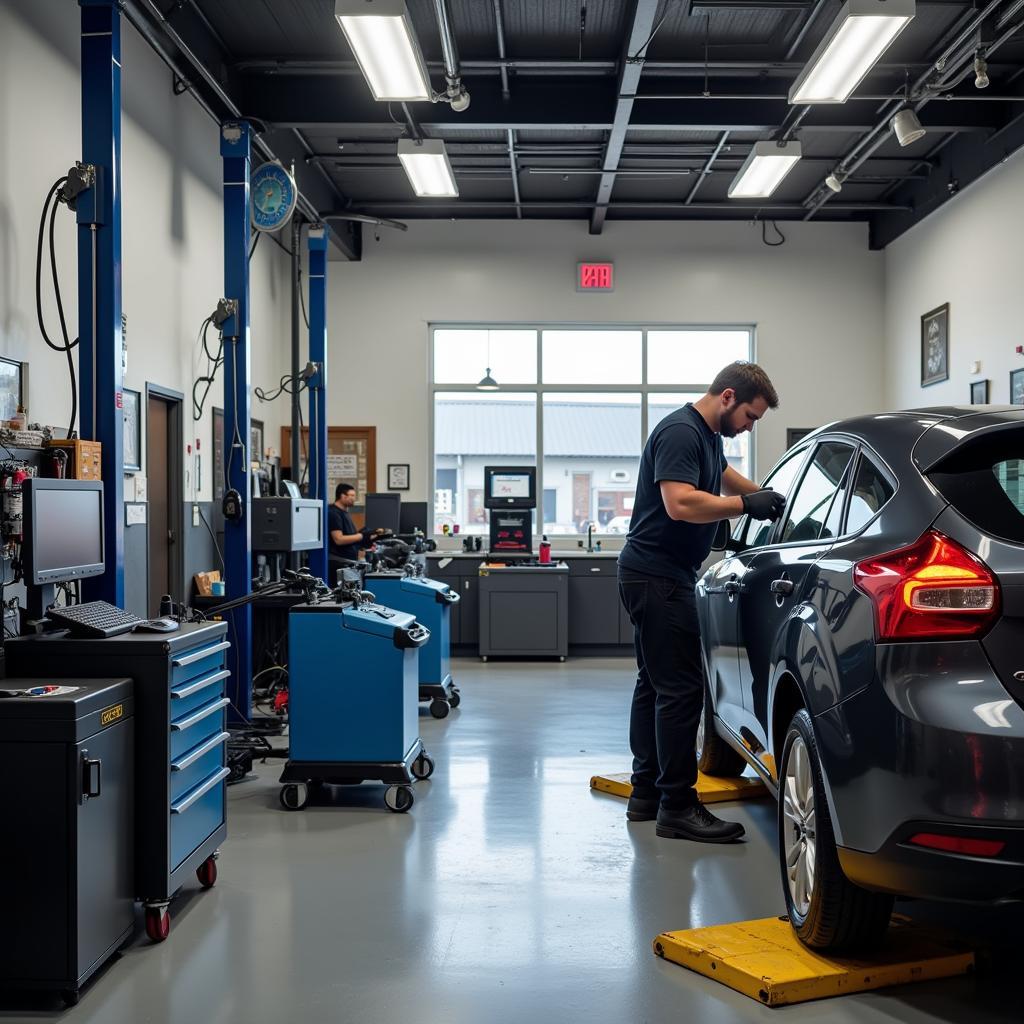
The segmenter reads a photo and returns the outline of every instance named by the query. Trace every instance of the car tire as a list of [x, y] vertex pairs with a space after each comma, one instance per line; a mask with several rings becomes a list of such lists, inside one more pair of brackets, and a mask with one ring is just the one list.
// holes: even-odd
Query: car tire
[[887, 929], [895, 900], [891, 895], [871, 892], [849, 882], [840, 865], [824, 786], [813, 723], [808, 711], [801, 709], [794, 715], [786, 736], [780, 768], [780, 787], [778, 816], [779, 856], [783, 887], [789, 918], [797, 937], [810, 948], [823, 951], [837, 951], [871, 947], [880, 942]]
[[707, 685], [704, 685], [704, 701], [695, 744], [698, 770], [705, 775], [718, 777], [739, 778], [746, 769], [746, 760], [718, 735], [714, 722], [715, 718]]

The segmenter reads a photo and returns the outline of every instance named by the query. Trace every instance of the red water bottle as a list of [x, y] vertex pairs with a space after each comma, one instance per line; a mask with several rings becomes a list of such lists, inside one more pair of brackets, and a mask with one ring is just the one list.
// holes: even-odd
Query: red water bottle
[[551, 543], [547, 540], [546, 535], [542, 535], [541, 542], [539, 546], [539, 560], [541, 564], [550, 564], [551, 560]]

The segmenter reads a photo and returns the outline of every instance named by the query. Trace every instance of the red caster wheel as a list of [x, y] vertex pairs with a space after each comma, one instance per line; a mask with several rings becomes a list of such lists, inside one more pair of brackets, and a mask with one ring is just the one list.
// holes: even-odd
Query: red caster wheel
[[211, 888], [215, 885], [218, 875], [217, 863], [214, 856], [210, 856], [196, 870], [197, 879], [204, 890]]
[[168, 938], [170, 929], [170, 920], [167, 906], [157, 906], [153, 907], [146, 907], [144, 912], [145, 918], [145, 928], [147, 936], [155, 943], [162, 942]]

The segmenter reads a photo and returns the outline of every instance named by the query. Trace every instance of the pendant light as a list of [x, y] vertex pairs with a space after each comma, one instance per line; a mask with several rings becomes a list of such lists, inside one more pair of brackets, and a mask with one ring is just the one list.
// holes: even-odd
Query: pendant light
[[[476, 390], [487, 391], [495, 391], [499, 390], [499, 386], [497, 382], [491, 375], [491, 368], [488, 364], [485, 375], [476, 386]], [[490, 363], [490, 343], [491, 333], [488, 329], [487, 336], [487, 362]]]

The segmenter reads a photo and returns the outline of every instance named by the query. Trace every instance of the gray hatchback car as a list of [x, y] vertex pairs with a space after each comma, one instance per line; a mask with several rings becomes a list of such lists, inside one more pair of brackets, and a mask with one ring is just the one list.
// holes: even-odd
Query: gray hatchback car
[[1024, 409], [988, 406], [923, 409], [847, 420], [820, 429], [787, 452], [765, 482], [788, 496], [786, 511], [776, 524], [741, 519], [720, 561], [697, 583], [708, 690], [698, 741], [699, 768], [711, 775], [735, 775], [752, 766], [779, 799], [778, 847], [784, 893], [793, 927], [804, 943], [822, 950], [870, 945], [888, 925], [895, 894], [941, 900], [992, 902], [1024, 898]]

